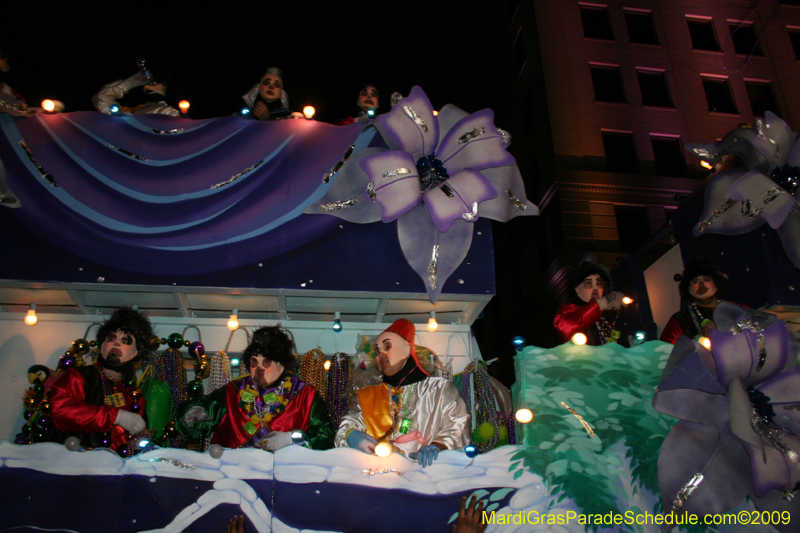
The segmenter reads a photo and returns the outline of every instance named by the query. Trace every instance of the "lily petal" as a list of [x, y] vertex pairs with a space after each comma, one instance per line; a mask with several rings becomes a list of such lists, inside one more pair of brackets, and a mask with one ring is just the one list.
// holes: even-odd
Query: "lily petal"
[[786, 122], [772, 112], [766, 111], [764, 121], [758, 120], [758, 126], [759, 136], [757, 140], [754, 140], [754, 146], [768, 159], [770, 168], [777, 166], [783, 166], [788, 159], [792, 148], [792, 131]]
[[436, 303], [445, 282], [465, 258], [470, 247], [473, 233], [473, 225], [463, 221], [456, 220], [446, 233], [439, 232], [435, 227], [425, 206], [419, 205], [398, 220], [397, 224], [399, 241], [406, 259], [415, 272], [422, 278], [431, 302]]
[[420, 182], [415, 163], [410, 154], [406, 152], [396, 150], [384, 152], [366, 157], [360, 160], [359, 166], [369, 178], [371, 194], [380, 206], [381, 210], [381, 220], [386, 223], [395, 220], [406, 213], [421, 202]]
[[452, 104], [447, 104], [439, 110], [439, 114], [437, 116], [441, 137], [446, 132], [450, 131], [456, 123], [457, 123], [471, 114]]
[[704, 209], [696, 226], [693, 231], [693, 235], [697, 236], [705, 232], [729, 235], [737, 235], [749, 232], [763, 224], [766, 220], [761, 217], [749, 218], [742, 215], [741, 205], [737, 203], [729, 207], [724, 212], [715, 215], [715, 211], [721, 210], [728, 200], [727, 192], [731, 185], [747, 172], [742, 168], [733, 168], [719, 172], [714, 176], [706, 187], [704, 199]]
[[796, 497], [790, 500], [783, 498], [779, 492], [769, 492], [764, 497], [759, 497], [751, 493], [749, 496], [759, 511], [774, 512], [783, 513], [780, 520], [772, 524], [773, 528], [782, 533], [793, 533], [797, 531], [797, 524], [792, 522], [792, 518], [800, 515], [800, 497]]
[[[720, 142], [706, 144], [688, 143], [684, 146], [698, 157], [712, 163], [719, 158], [726, 155], [734, 155], [740, 158], [747, 169], [761, 168], [765, 171], [769, 169], [769, 160], [754, 147], [753, 142], [759, 136], [756, 128], [738, 128], [728, 133]], [[768, 142], [765, 138], [762, 142]]]
[[341, 219], [360, 224], [376, 222], [381, 220], [381, 211], [379, 205], [364, 198], [363, 193], [369, 181], [368, 175], [359, 167], [359, 162], [362, 158], [384, 152], [384, 148], [364, 148], [353, 153], [350, 157], [336, 174], [331, 188], [323, 198], [307, 207], [305, 211], [306, 214], [326, 214], [335, 216]]
[[494, 112], [490, 109], [484, 109], [468, 116], [456, 123], [443, 137], [436, 150], [436, 155], [438, 159], [442, 160], [449, 173], [453, 175], [466, 168], [477, 170], [494, 167], [511, 165], [515, 163], [515, 159], [506, 149], [507, 144], [503, 135], [494, 124]]
[[[760, 448], [743, 441], [741, 442], [750, 459], [752, 473], [753, 493], [758, 496], [763, 496], [772, 490], [782, 491], [790, 489], [800, 482], [800, 469], [796, 466], [778, 449], [766, 442]], [[785, 432], [781, 438], [782, 443], [796, 454], [800, 454], [800, 439]]]
[[726, 196], [739, 201], [751, 200], [751, 209], [757, 209], [772, 228], [780, 227], [796, 203], [795, 198], [769, 178], [758, 171], [754, 170], [743, 175], [727, 189]]
[[486, 200], [497, 196], [497, 192], [489, 181], [478, 172], [471, 169], [466, 169], [453, 176], [443, 183], [423, 194], [423, 200], [437, 229], [441, 232], [446, 232], [455, 220], [464, 220], [468, 222], [474, 222], [479, 216], [478, 212], [480, 203]]
[[728, 420], [728, 405], [727, 390], [718, 383], [715, 376], [710, 373], [704, 364], [699, 353], [695, 352], [680, 361], [661, 382], [653, 398], [653, 407], [658, 411], [673, 417], [699, 423], [710, 424], [721, 426]]
[[433, 114], [433, 107], [424, 91], [416, 85], [407, 97], [403, 98], [394, 105], [389, 113], [380, 115], [376, 119], [377, 128], [390, 148], [408, 152], [412, 155], [415, 162], [422, 156], [434, 153], [439, 140], [439, 127], [437, 119]]
[[484, 169], [480, 173], [491, 182], [498, 193], [494, 199], [487, 200], [480, 205], [481, 216], [502, 222], [507, 221], [518, 216], [539, 216], [539, 208], [527, 199], [525, 192], [525, 188], [518, 166], [514, 165]]
[[719, 431], [716, 427], [683, 421], [678, 421], [662, 443], [658, 461], [658, 474], [659, 486], [666, 511], [671, 510], [677, 494], [696, 473], [703, 474], [703, 480], [686, 500], [680, 511], [699, 515], [721, 513], [738, 504], [748, 492], [751, 482], [748, 457], [738, 439], [727, 429]]
[[776, 376], [793, 365], [797, 356], [796, 352], [791, 353], [791, 345], [788, 339], [789, 335], [784, 322], [779, 321], [763, 328], [763, 332], [766, 354], [766, 358], [760, 371], [756, 372], [760, 356], [757, 334], [749, 330], [744, 330], [735, 335], [717, 330], [710, 330], [709, 336], [717, 365], [719, 382], [724, 386], [729, 387], [736, 378], [740, 377], [746, 387], [764, 382]]

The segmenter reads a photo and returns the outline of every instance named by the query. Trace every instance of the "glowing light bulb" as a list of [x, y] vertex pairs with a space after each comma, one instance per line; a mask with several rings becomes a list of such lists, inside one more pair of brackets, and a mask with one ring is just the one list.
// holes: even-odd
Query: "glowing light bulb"
[[115, 104], [112, 104], [109, 109], [111, 113], [115, 115], [119, 113], [120, 112], [120, 108], [119, 105]]
[[392, 453], [392, 446], [385, 442], [379, 442], [375, 447], [375, 454], [383, 458], [390, 456]]
[[708, 170], [712, 170], [714, 167], [713, 165], [703, 160], [702, 159], [700, 163], [702, 167], [708, 169]]
[[698, 342], [706, 348], [706, 349], [711, 350], [711, 340], [707, 337], [699, 337]]
[[55, 109], [56, 105], [54, 101], [50, 99], [47, 99], [43, 100], [41, 105], [43, 109], [47, 112], [53, 112]]
[[430, 312], [430, 317], [428, 322], [427, 327], [429, 331], [434, 332], [438, 330], [439, 326], [439, 325], [435, 317], [436, 314], [434, 310]]
[[324, 370], [329, 371], [331, 367], [331, 362], [330, 360], [326, 360], [323, 365], [324, 369]]
[[238, 358], [232, 358], [231, 357], [230, 362], [232, 368], [237, 368], [240, 366], [241, 362], [242, 361]]
[[522, 408], [517, 410], [515, 416], [516, 420], [521, 423], [524, 424], [530, 423], [533, 420], [534, 416], [531, 410], [526, 408]]
[[467, 445], [464, 449], [465, 454], [470, 458], [474, 458], [478, 454], [478, 450], [476, 446], [475, 445], [471, 443], [471, 444]]
[[335, 312], [335, 318], [332, 325], [332, 330], [337, 333], [342, 331], [343, 327], [340, 318], [340, 312], [336, 311], [338, 312]]
[[179, 110], [180, 108], [181, 113], [187, 113], [190, 107], [190, 102], [187, 100], [181, 100], [178, 104]]
[[32, 326], [38, 323], [38, 318], [36, 312], [36, 304], [31, 303], [27, 312], [26, 316], [24, 317], [24, 321], [27, 325]]
[[306, 119], [311, 119], [315, 115], [316, 111], [314, 107], [309, 105], [310, 106], [305, 106], [303, 109], [303, 115], [304, 115]]
[[645, 333], [641, 331], [637, 331], [635, 334], [636, 339], [639, 341], [644, 341], [646, 337], [646, 335]]
[[518, 351], [520, 351], [524, 348], [525, 344], [525, 339], [521, 336], [515, 336], [512, 340], [512, 342]]
[[238, 315], [238, 309], [233, 309], [232, 313], [229, 317], [229, 321], [227, 322], [227, 326], [229, 330], [234, 331], [239, 328]]
[[574, 334], [571, 339], [574, 344], [579, 345], [584, 345], [586, 344], [588, 340], [586, 335], [582, 333], [578, 333]]
[[434, 116], [438, 116], [439, 112], [437, 110], [433, 110], [433, 114]]
[[376, 109], [374, 108], [369, 108], [367, 111], [367, 115], [369, 118], [373, 118], [376, 114]]
[[248, 116], [251, 112], [251, 110], [247, 107], [243, 107], [240, 111], [240, 115], [243, 116]]
[[622, 298], [622, 301], [624, 305], [629, 305], [635, 301], [631, 298], [626, 296]]

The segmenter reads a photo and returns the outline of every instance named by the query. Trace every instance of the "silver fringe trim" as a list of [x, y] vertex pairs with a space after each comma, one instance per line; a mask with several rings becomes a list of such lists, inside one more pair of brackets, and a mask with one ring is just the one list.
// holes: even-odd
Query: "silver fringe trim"
[[750, 199], [742, 201], [741, 209], [741, 213], [743, 217], [750, 218], [755, 218], [759, 217], [763, 213], [763, 209], [758, 207], [754, 208], [752, 207], [752, 203]]
[[581, 415], [576, 412], [574, 408], [571, 407], [562, 400], [559, 404], [566, 409], [574, 416], [575, 416], [582, 425], [589, 435], [590, 437], [594, 437], [595, 435], [594, 431]]
[[445, 193], [449, 198], [453, 198], [455, 194], [453, 190], [448, 185], [444, 184], [439, 188], [443, 191], [441, 192]]
[[331, 170], [323, 175], [322, 182], [323, 184], [327, 184], [330, 180], [341, 168], [354, 151], [355, 144], [352, 144], [346, 152], [342, 159], [334, 165]]
[[779, 195], [787, 192], [778, 187], [773, 187], [766, 192], [764, 199], [764, 204], [766, 205], [770, 203], [776, 199]]
[[438, 271], [437, 263], [438, 265], [439, 245], [437, 244], [432, 247], [432, 255], [430, 263], [428, 268], [429, 278], [429, 283], [432, 289], [436, 289], [437, 285]]
[[370, 199], [371, 201], [375, 202], [376, 200], [375, 185], [374, 181], [370, 180], [368, 184], [366, 189], [366, 193]]
[[240, 177], [253, 170], [262, 164], [264, 160], [262, 160], [257, 163], [245, 169], [239, 173], [233, 176], [229, 179], [223, 182], [213, 185], [208, 188], [212, 189], [216, 189], [228, 185], [233, 182], [240, 178]]
[[426, 133], [429, 131], [427, 125], [422, 118], [420, 118], [414, 110], [409, 106], [402, 106], [402, 108], [408, 117]]
[[718, 208], [714, 210], [710, 216], [706, 219], [698, 223], [697, 229], [698, 233], [702, 233], [710, 227], [713, 223], [718, 218], [737, 203], [737, 200], [727, 198], [725, 203], [724, 203]]
[[476, 127], [470, 132], [468, 132], [461, 136], [457, 141], [458, 144], [465, 144], [472, 140], [473, 140], [481, 135], [485, 134], [485, 128], [481, 127]]
[[0, 203], [16, 203], [17, 199], [12, 195], [4, 191], [0, 190]]
[[369, 469], [364, 469], [362, 472], [363, 475], [371, 477], [380, 474], [394, 473], [401, 477], [402, 477], [402, 473], [395, 468], [383, 468], [377, 469], [371, 468]]
[[473, 202], [472, 208], [471, 212], [462, 213], [462, 218], [467, 221], [471, 222], [475, 221], [478, 217], [478, 202]]
[[395, 92], [391, 94], [390, 99], [390, 105], [393, 106], [403, 99], [403, 97], [400, 92]]
[[149, 159], [145, 158], [122, 148], [109, 144], [109, 147], [135, 159], [145, 161], [149, 161]]
[[497, 128], [498, 134], [502, 135], [504, 144], [509, 144], [511, 140], [511, 136], [509, 132], [500, 128]]
[[797, 482], [793, 488], [780, 491], [780, 495], [782, 499], [789, 501], [793, 499], [797, 492], [800, 491], [800, 482]]
[[410, 170], [408, 168], [403, 167], [387, 172], [383, 173], [383, 178], [393, 177], [397, 176], [401, 176], [410, 174]]
[[516, 209], [520, 211], [524, 211], [527, 209], [527, 205], [519, 200], [509, 189], [505, 189], [506, 193]]
[[183, 128], [177, 128], [179, 129], [166, 130], [152, 129], [153, 132], [159, 134], [171, 135], [174, 134], [182, 133], [186, 130]]
[[15, 104], [1, 100], [0, 101], [0, 107], [1, 107], [17, 112], [25, 114], [29, 114], [27, 111], [27, 106], [23, 105]]
[[[753, 409], [751, 413], [751, 428], [772, 446], [783, 454], [796, 468], [800, 469], [800, 459], [796, 453], [784, 444], [781, 437], [786, 431], [779, 427], [774, 422], [770, 422], [759, 414], [757, 410]], [[764, 453], [764, 461], [766, 464], [766, 456]]]
[[673, 512], [677, 512], [682, 508], [686, 501], [697, 488], [705, 477], [701, 473], [696, 473], [678, 492], [674, 501], [671, 511]]
[[320, 209], [327, 212], [331, 211], [340, 210], [350, 207], [357, 204], [358, 200], [357, 198], [353, 198], [348, 200], [342, 201], [337, 201], [326, 204], [320, 205]]
[[149, 462], [155, 463], [159, 462], [172, 464], [174, 466], [185, 469], [190, 470], [194, 470], [197, 468], [193, 465], [181, 462], [175, 459], [164, 457], [158, 457], [149, 459]]
[[756, 375], [762, 370], [767, 357], [763, 330], [758, 323], [753, 321], [752, 318], [744, 317], [738, 320], [732, 331], [734, 335], [739, 335], [744, 330], [749, 330], [757, 334], [759, 353], [759, 359], [754, 372]]
[[775, 146], [776, 150], [774, 161], [776, 162], [780, 160], [781, 150], [781, 145], [771, 137], [765, 135], [765, 131], [768, 126], [763, 120], [757, 119], [756, 123], [757, 125], [757, 130], [760, 136], [764, 138], [773, 145]]
[[37, 161], [25, 142], [26, 141], [19, 141], [19, 143], [26, 153], [31, 162], [36, 166], [42, 177], [50, 183], [51, 187], [59, 187], [56, 181]]

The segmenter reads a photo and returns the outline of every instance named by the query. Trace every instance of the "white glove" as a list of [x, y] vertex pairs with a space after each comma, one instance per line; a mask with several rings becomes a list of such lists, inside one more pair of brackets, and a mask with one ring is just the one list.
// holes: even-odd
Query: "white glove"
[[198, 405], [199, 406], [194, 406], [187, 411], [184, 416], [184, 422], [186, 426], [191, 428], [197, 420], [201, 422], [213, 419], [210, 415], [208, 415], [203, 407]]
[[265, 438], [268, 439], [267, 450], [274, 452], [287, 446], [292, 444], [293, 442], [290, 432], [285, 432], [275, 431], [268, 434]]
[[132, 435], [135, 435], [145, 430], [146, 426], [144, 419], [140, 415], [120, 409], [116, 418], [115, 424], [120, 426], [126, 430]]

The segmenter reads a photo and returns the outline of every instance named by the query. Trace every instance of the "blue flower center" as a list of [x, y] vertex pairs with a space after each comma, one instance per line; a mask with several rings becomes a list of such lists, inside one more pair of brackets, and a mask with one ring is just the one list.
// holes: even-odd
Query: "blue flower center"
[[753, 408], [758, 414], [767, 424], [771, 424], [775, 415], [773, 408], [770, 403], [772, 399], [759, 390], [751, 386], [747, 389]]
[[787, 164], [782, 167], [776, 167], [770, 175], [770, 178], [790, 194], [794, 195], [800, 187], [800, 167], [794, 166], [790, 166]]
[[420, 181], [421, 190], [423, 193], [445, 181], [450, 177], [442, 161], [436, 158], [434, 154], [430, 154], [419, 159], [416, 164]]

